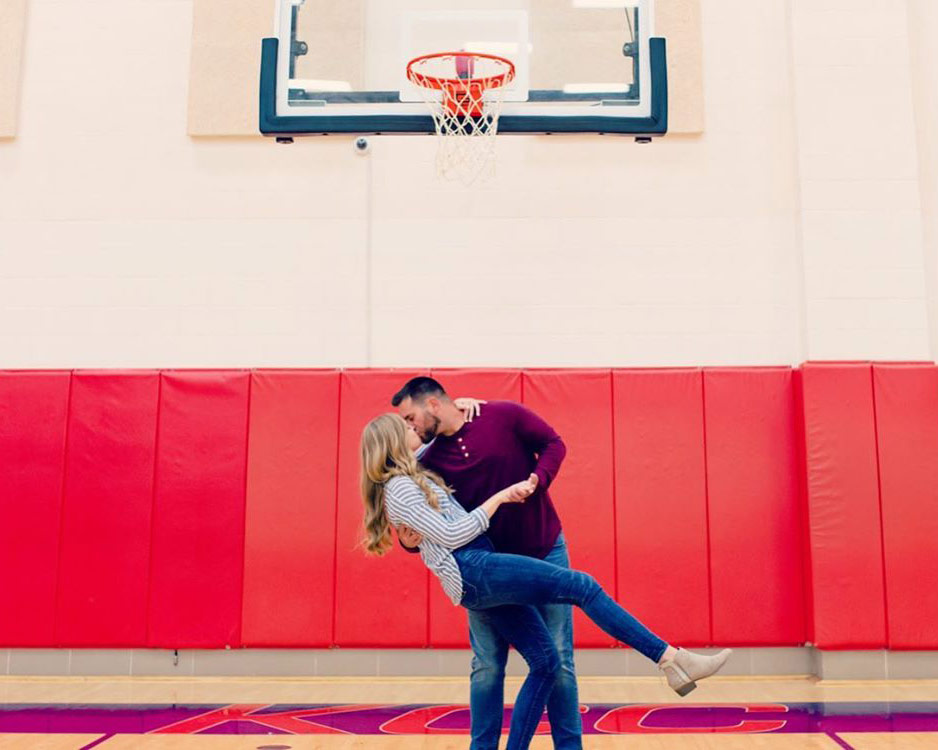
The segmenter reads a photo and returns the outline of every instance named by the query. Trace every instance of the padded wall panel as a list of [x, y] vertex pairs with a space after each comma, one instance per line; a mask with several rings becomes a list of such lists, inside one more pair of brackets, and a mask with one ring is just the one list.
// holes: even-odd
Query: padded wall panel
[[160, 648], [216, 648], [240, 646], [244, 540], [247, 427], [250, 374], [246, 372], [188, 372], [162, 373], [157, 444], [157, 464], [153, 514], [148, 644]]
[[57, 571], [70, 373], [57, 371], [41, 372], [0, 372], [0, 600], [3, 610], [17, 615], [0, 617], [0, 647], [50, 647], [54, 645], [54, 623]]
[[703, 132], [705, 121], [703, 74], [703, 32], [701, 0], [658, 0], [655, 4], [655, 35], [665, 37], [668, 43], [667, 53], [669, 110], [668, 115], [668, 130], [670, 134], [697, 134]]
[[802, 560], [802, 511], [799, 484], [792, 375], [790, 368], [729, 368], [704, 371], [705, 416], [713, 631], [715, 644], [766, 646], [799, 645], [806, 641]]
[[704, 448], [702, 377], [701, 370], [638, 370], [613, 372], [614, 396], [618, 600], [664, 639], [685, 646], [708, 645], [711, 641], [710, 627], [706, 487]]
[[335, 639], [338, 646], [371, 648], [422, 647], [428, 645], [428, 602], [429, 572], [418, 555], [407, 553], [398, 546], [396, 536], [394, 549], [382, 558], [366, 556], [361, 545], [363, 534], [363, 507], [359, 489], [360, 439], [363, 428], [374, 416], [393, 410], [390, 404], [393, 394], [409, 379], [423, 372], [369, 370], [343, 372], [341, 380], [337, 509]]
[[159, 377], [159, 372], [126, 372], [74, 372], [69, 420], [56, 619], [56, 646], [132, 647], [145, 645]]
[[803, 373], [800, 367], [792, 372], [795, 407], [795, 428], [801, 514], [800, 536], [802, 552], [802, 577], [804, 585], [805, 639], [807, 643], [815, 643], [813, 596], [812, 564], [808, 518], [808, 500], [806, 458], [806, 439], [804, 419], [804, 390]]
[[[188, 86], [188, 134], [192, 136], [258, 136], [258, 109], [257, 82], [260, 63], [260, 39], [271, 34], [275, 24], [274, 3], [251, 0], [194, 0], [192, 18], [192, 45]], [[249, 80], [253, 85], [237, 84]]]
[[27, 10], [27, 0], [3, 0], [0, 4], [0, 138], [16, 136], [22, 73], [22, 62]]
[[[432, 371], [432, 376], [440, 382], [451, 397], [469, 396], [486, 400], [502, 400], [521, 401], [521, 371], [481, 370], [451, 370], [441, 369]], [[454, 607], [443, 591], [436, 579], [431, 577], [429, 601], [430, 621], [430, 644], [435, 647], [450, 648], [469, 648], [468, 623], [466, 612], [462, 607]]]
[[331, 645], [334, 601], [335, 528], [339, 389], [339, 373], [335, 371], [259, 371], [252, 374], [250, 409], [245, 536], [243, 627], [242, 639], [245, 646], [327, 647]]
[[[613, 469], [612, 375], [608, 370], [586, 371], [558, 370], [524, 372], [524, 403], [552, 425], [565, 442], [567, 455], [550, 489], [551, 495], [561, 519], [573, 567], [591, 573], [612, 597], [616, 592], [615, 513]], [[585, 617], [581, 611], [574, 610], [575, 645], [579, 647], [613, 646], [616, 642]]]
[[889, 649], [938, 649], [938, 498], [938, 367], [907, 365], [873, 365], [881, 491]]
[[802, 367], [806, 453], [806, 463], [815, 642], [821, 648], [863, 649], [882, 648], [886, 645], [884, 590], [877, 461], [870, 364], [807, 364]]

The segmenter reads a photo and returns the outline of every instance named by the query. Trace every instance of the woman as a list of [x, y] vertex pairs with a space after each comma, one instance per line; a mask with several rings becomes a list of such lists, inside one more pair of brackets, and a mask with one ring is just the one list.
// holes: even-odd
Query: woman
[[524, 750], [533, 737], [560, 664], [558, 652], [534, 604], [565, 603], [577, 605], [604, 631], [656, 662], [666, 675], [670, 686], [682, 697], [696, 687], [696, 681], [718, 672], [730, 654], [729, 648], [711, 657], [672, 648], [645, 627], [607, 595], [592, 576], [529, 557], [496, 553], [485, 535], [491, 517], [503, 503], [523, 502], [535, 489], [528, 480], [503, 489], [469, 513], [455, 501], [442, 479], [418, 465], [414, 452], [421, 440], [397, 414], [386, 414], [373, 419], [363, 430], [361, 445], [361, 489], [365, 507], [366, 551], [381, 556], [393, 546], [391, 527], [406, 525], [423, 536], [419, 546], [422, 559], [438, 578], [451, 601], [468, 609], [485, 609], [502, 636], [519, 651], [530, 669], [516, 700], [507, 746], [508, 750]]

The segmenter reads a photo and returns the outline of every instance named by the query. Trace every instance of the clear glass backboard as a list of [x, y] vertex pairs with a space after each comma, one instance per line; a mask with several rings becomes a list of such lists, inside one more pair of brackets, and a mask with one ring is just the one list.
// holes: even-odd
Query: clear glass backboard
[[275, 37], [264, 40], [261, 79], [261, 131], [270, 135], [329, 133], [432, 133], [434, 127], [419, 90], [406, 77], [407, 62], [416, 57], [435, 52], [480, 52], [508, 58], [515, 64], [515, 75], [503, 95], [500, 133], [597, 132], [662, 135], [667, 129], [667, 87], [664, 40], [653, 38], [653, 0], [275, 0]]

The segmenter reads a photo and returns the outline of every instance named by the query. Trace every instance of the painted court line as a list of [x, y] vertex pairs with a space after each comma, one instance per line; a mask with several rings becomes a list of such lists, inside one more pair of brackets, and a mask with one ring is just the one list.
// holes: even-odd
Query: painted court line
[[[10, 703], [0, 706], [0, 733], [99, 733], [110, 736], [114, 734], [340, 734], [367, 735], [464, 735], [469, 733], [469, 706], [454, 704], [416, 704], [394, 705], [356, 704], [23, 704]], [[582, 713], [584, 735], [699, 733], [752, 734], [782, 733], [825, 734], [843, 748], [851, 748], [840, 733], [899, 732], [938, 732], [938, 702], [896, 702], [611, 704], [584, 704]], [[107, 739], [103, 737], [86, 747], [93, 747]], [[509, 723], [510, 709], [506, 709], [505, 726]]]

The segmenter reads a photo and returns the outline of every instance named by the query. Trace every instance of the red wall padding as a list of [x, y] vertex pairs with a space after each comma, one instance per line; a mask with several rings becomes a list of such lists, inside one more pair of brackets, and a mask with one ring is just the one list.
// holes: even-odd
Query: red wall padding
[[799, 482], [791, 368], [708, 369], [704, 373], [704, 391], [711, 575], [713, 642], [755, 646], [804, 644], [806, 638], [802, 568], [802, 512]]
[[[611, 595], [616, 591], [615, 522], [613, 471], [612, 380], [610, 370], [591, 371], [533, 371], [524, 373], [523, 403], [547, 421], [563, 439], [567, 448], [566, 457], [550, 489], [551, 496], [561, 518], [572, 566], [590, 572]], [[613, 646], [617, 643], [577, 610], [574, 614], [574, 644], [579, 647]]]
[[618, 601], [664, 639], [686, 647], [711, 644], [710, 625], [706, 492], [704, 445], [702, 376], [701, 370], [619, 370], [613, 373], [616, 520], [618, 563]]
[[807, 643], [815, 643], [813, 600], [813, 588], [808, 517], [809, 513], [808, 506], [806, 439], [804, 416], [804, 381], [802, 368], [794, 369], [792, 375], [793, 396], [795, 404], [795, 435], [798, 464], [797, 465], [801, 513], [801, 528], [799, 534], [802, 552], [801, 568], [804, 592], [803, 596], [805, 619], [805, 639]]
[[[451, 370], [441, 369], [432, 371], [433, 377], [438, 380], [452, 397], [468, 396], [488, 400], [509, 400], [521, 402], [521, 371], [481, 370]], [[429, 601], [429, 615], [430, 621], [429, 641], [431, 646], [442, 648], [469, 648], [467, 615], [463, 608], [454, 606], [443, 591], [436, 578], [432, 577], [430, 582]]]
[[146, 642], [148, 586], [159, 380], [159, 372], [77, 372], [73, 375], [68, 435], [55, 640], [56, 646], [134, 646]]
[[888, 625], [888, 646], [894, 649], [938, 649], [938, 496], [938, 366], [875, 365], [873, 369], [880, 472]]
[[236, 647], [241, 644], [241, 620], [244, 552], [245, 487], [248, 408], [250, 374], [246, 372], [164, 372], [161, 378], [156, 480], [153, 511], [148, 643], [151, 647], [184, 648]]
[[822, 648], [864, 649], [885, 647], [886, 642], [884, 590], [875, 428], [871, 366], [867, 364], [808, 364], [803, 366], [804, 413], [807, 462], [808, 519], [810, 540], [815, 643]]
[[[418, 558], [396, 548], [382, 561], [362, 553], [358, 471], [360, 430], [373, 415], [390, 410], [390, 397], [415, 371], [264, 371], [0, 372], [0, 597], [18, 616], [0, 619], [0, 647], [135, 646], [178, 648], [239, 646], [466, 647], [466, 613], [451, 606]], [[590, 571], [652, 630], [678, 645], [788, 645], [810, 640], [823, 648], [938, 648], [938, 594], [921, 582], [938, 578], [938, 368], [933, 365], [807, 364], [794, 373], [787, 368], [680, 370], [434, 370], [451, 394], [522, 400], [554, 426], [568, 444], [567, 458], [552, 489], [576, 566]], [[610, 639], [578, 617], [578, 646], [609, 646]]]
[[245, 646], [327, 647], [332, 644], [334, 597], [336, 490], [336, 470], [339, 400], [339, 374], [334, 371], [258, 371], [252, 375], [249, 434], [244, 563], [243, 641]]
[[336, 589], [335, 640], [337, 645], [347, 647], [420, 647], [428, 645], [428, 605], [429, 573], [418, 556], [405, 552], [395, 543], [394, 549], [383, 558], [366, 557], [361, 546], [363, 535], [363, 507], [359, 487], [359, 449], [361, 432], [368, 421], [380, 413], [392, 411], [390, 403], [393, 395], [410, 378], [423, 373], [412, 371], [372, 371], [345, 371], [341, 378], [336, 555]]
[[0, 372], [0, 599], [4, 613], [15, 612], [15, 616], [0, 616], [0, 645], [7, 647], [33, 647], [52, 646], [54, 639], [54, 623], [68, 401], [70, 385], [70, 372]]

